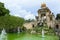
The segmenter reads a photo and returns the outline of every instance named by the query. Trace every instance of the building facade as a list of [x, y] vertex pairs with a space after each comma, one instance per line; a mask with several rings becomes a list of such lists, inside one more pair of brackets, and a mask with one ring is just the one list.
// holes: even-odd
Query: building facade
[[[28, 23], [25, 25], [27, 25], [32, 24], [30, 25], [32, 29], [34, 24], [35, 27], [39, 25], [39, 26], [43, 25], [41, 26], [47, 26], [49, 28], [53, 28], [55, 25], [55, 16], [54, 15], [46, 5], [44, 2], [42, 5], [41, 3], [41, 9], [38, 9], [37, 14], [38, 12], [38, 16], [36, 16], [36, 20], [32, 23], [31, 21], [29, 24]], [[30, 29], [30, 27], [28, 26], [27, 27]], [[26, 27], [27, 26], [25, 26], [25, 27]]]
[[38, 9], [37, 13], [38, 11], [38, 16], [36, 16], [37, 25], [39, 25], [43, 24], [43, 26], [48, 26], [48, 28], [54, 27], [55, 23], [55, 16], [54, 15], [46, 5], [44, 2], [42, 5], [41, 3], [41, 9]]

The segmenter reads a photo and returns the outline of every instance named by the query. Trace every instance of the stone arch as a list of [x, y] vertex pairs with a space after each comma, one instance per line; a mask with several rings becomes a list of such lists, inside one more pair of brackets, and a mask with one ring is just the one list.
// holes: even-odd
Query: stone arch
[[33, 29], [34, 28], [34, 24], [32, 24]]

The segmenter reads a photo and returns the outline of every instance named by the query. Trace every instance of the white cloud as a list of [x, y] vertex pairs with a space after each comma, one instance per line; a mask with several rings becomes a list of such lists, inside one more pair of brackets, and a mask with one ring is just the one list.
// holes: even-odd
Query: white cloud
[[[35, 15], [34, 15], [30, 12], [28, 12], [25, 16], [24, 18], [27, 19], [35, 19]], [[28, 13], [29, 13], [29, 14], [28, 15]]]
[[26, 19], [35, 19], [35, 15], [32, 13], [30, 12], [32, 11], [28, 11], [22, 8], [21, 6], [26, 5], [27, 7], [27, 2], [29, 1], [25, 0], [27, 1], [23, 0], [7, 0], [3, 1], [5, 0], [0, 0], [2, 2], [4, 2], [6, 7], [9, 8], [11, 16], [12, 15], [13, 15], [25, 18]]
[[[19, 16], [19, 17], [22, 17], [26, 19], [35, 19], [34, 17], [37, 12], [37, 9], [39, 9], [40, 8], [40, 5], [42, 2], [45, 2], [49, 8], [51, 9], [52, 12], [54, 12], [56, 14], [57, 12], [60, 12], [60, 0], [0, 0], [0, 1], [5, 3], [5, 7], [8, 8], [10, 10], [10, 13], [11, 15]], [[34, 9], [32, 10], [32, 9]], [[33, 11], [33, 12], [32, 12]], [[36, 12], [36, 13], [35, 13]]]
[[13, 13], [15, 12], [15, 15], [14, 13], [13, 15], [21, 17], [24, 17], [26, 19], [35, 19], [35, 15], [29, 11], [24, 10], [20, 9], [17, 14], [17, 11], [12, 11], [14, 12]]

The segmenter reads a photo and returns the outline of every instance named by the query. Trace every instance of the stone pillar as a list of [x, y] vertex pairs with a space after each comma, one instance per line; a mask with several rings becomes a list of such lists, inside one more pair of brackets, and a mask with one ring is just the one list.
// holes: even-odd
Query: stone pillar
[[38, 13], [38, 18], [40, 22], [41, 19], [41, 15], [42, 14]]
[[46, 12], [46, 20], [48, 28], [50, 27], [50, 21], [49, 12]]

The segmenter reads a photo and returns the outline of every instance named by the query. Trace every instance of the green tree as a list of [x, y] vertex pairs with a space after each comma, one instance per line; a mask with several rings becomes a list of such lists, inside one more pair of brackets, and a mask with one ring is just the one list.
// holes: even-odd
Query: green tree
[[57, 14], [56, 19], [59, 20], [60, 20], [60, 14]]
[[12, 30], [12, 32], [15, 28], [15, 31], [18, 27], [22, 28], [22, 26], [25, 21], [23, 18], [14, 16], [9, 15], [9, 13], [10, 11], [4, 7], [4, 3], [1, 3], [0, 1], [0, 33], [3, 28], [4, 28], [8, 31]]
[[11, 16], [1, 16], [0, 19], [0, 28], [5, 28], [9, 29], [10, 28], [22, 27], [23, 23], [24, 23], [24, 19], [19, 17]]
[[9, 10], [5, 8], [4, 3], [1, 3], [0, 1], [0, 16], [6, 16], [4, 15], [8, 14], [8, 16], [10, 11]]

